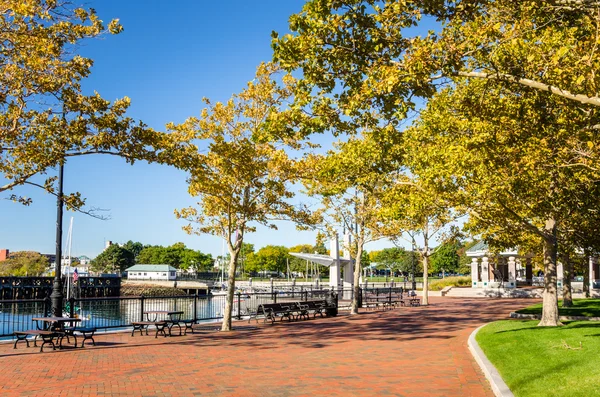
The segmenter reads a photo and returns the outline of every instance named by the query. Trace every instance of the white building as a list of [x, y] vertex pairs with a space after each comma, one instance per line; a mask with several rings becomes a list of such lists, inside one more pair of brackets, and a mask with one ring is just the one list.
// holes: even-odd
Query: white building
[[466, 255], [472, 259], [471, 270], [472, 288], [495, 288], [499, 287], [510, 288], [517, 288], [517, 279], [528, 285], [532, 285], [533, 277], [531, 255], [520, 256], [517, 249], [511, 249], [495, 254], [490, 252], [489, 247], [485, 242], [481, 241], [466, 251]]
[[169, 265], [165, 264], [154, 265], [148, 264], [138, 264], [126, 269], [128, 280], [176, 280], [176, 273], [177, 269]]

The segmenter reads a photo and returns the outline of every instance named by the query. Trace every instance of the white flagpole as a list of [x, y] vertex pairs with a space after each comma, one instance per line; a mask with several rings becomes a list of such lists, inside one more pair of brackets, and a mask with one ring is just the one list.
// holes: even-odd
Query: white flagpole
[[66, 296], [68, 300], [70, 297], [70, 289], [71, 279], [70, 275], [71, 267], [71, 253], [72, 233], [73, 221], [73, 217], [71, 217], [69, 230], [68, 233], [68, 252], [67, 273], [67, 294]]

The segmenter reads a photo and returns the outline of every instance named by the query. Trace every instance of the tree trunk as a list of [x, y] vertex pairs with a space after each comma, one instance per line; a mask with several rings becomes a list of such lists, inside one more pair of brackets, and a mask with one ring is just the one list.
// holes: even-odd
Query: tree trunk
[[228, 288], [226, 298], [226, 302], [223, 319], [221, 331], [231, 331], [232, 327], [232, 312], [234, 305], [235, 281], [235, 276], [239, 251], [240, 250], [230, 251], [230, 260], [228, 274]]
[[353, 294], [350, 315], [359, 314], [359, 307], [358, 302], [359, 304], [360, 284], [361, 264], [361, 260], [363, 249], [362, 244], [357, 244], [357, 254], [355, 260], [354, 270], [353, 285]]
[[586, 253], [585, 257], [588, 261], [584, 263], [584, 269], [583, 290], [586, 298], [590, 298], [590, 269], [589, 262], [590, 258], [586, 251]]
[[556, 227], [556, 223], [554, 219], [548, 219], [545, 225], [546, 238], [544, 240], [544, 285], [543, 300], [542, 317], [538, 326], [554, 326], [563, 325], [559, 322], [558, 307], [557, 284], [557, 250]]
[[573, 307], [572, 294], [572, 289], [571, 280], [573, 273], [573, 264], [568, 253], [563, 256], [563, 269], [564, 267], [563, 276], [563, 300], [562, 307]]
[[[429, 256], [427, 251], [424, 252], [422, 263], [423, 261], [423, 296], [421, 304], [425, 306], [429, 304], [428, 299], [428, 274], [429, 260]], [[427, 244], [425, 244], [425, 248], [423, 249], [427, 250]]]

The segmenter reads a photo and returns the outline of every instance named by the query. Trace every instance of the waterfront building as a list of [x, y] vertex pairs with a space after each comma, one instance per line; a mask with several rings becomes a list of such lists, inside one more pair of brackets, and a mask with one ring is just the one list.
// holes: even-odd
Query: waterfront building
[[171, 281], [176, 280], [176, 275], [177, 269], [169, 265], [165, 264], [152, 265], [150, 264], [138, 264], [126, 269], [127, 277], [130, 280], [164, 280]]

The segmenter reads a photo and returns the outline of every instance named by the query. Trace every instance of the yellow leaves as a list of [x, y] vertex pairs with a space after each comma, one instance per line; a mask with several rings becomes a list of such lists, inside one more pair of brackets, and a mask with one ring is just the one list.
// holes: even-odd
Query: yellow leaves
[[119, 19], [113, 19], [108, 25], [108, 31], [112, 34], [118, 34], [122, 32], [123, 30], [123, 26], [119, 23]]
[[[197, 228], [193, 229], [193, 233], [209, 233], [225, 237], [230, 240], [236, 230], [252, 232], [255, 228], [249, 221], [270, 226], [269, 218], [294, 216], [294, 209], [286, 200], [294, 196], [289, 187], [298, 174], [298, 168], [282, 148], [278, 147], [279, 128], [288, 118], [282, 116], [280, 108], [291, 92], [284, 87], [280, 87], [269, 77], [279, 69], [270, 64], [259, 65], [256, 77], [241, 93], [235, 94], [226, 102], [212, 103], [208, 98], [204, 101], [208, 106], [203, 110], [199, 119], [191, 118], [181, 125], [169, 125], [169, 129], [181, 134], [206, 140], [208, 151], [204, 153], [196, 153], [190, 169], [189, 193], [198, 198], [198, 208], [175, 211], [176, 216], [198, 224]], [[288, 84], [293, 81], [288, 77]]]
[[[131, 164], [137, 159], [178, 165], [185, 168], [192, 163], [191, 150], [196, 151], [190, 140], [190, 136], [177, 131], [173, 134], [160, 133], [125, 116], [131, 100], [125, 97], [112, 103], [96, 93], [88, 96], [81, 93], [81, 81], [90, 74], [93, 60], [72, 53], [74, 47], [67, 48], [68, 43], [76, 44], [87, 38], [97, 37], [105, 31], [94, 10], [73, 8], [53, 0], [2, 0], [2, 9], [11, 11], [0, 14], [0, 39], [4, 42], [0, 83], [4, 96], [0, 96], [0, 106], [3, 110], [0, 114], [0, 172], [8, 181], [0, 190], [4, 191], [24, 183], [35, 174], [45, 172], [48, 168], [64, 162], [65, 158], [87, 154], [108, 153], [124, 157]], [[68, 196], [67, 206], [74, 209], [85, 203], [78, 193]], [[114, 34], [122, 29], [116, 19], [108, 26]], [[44, 188], [50, 192], [54, 181], [49, 179]]]

